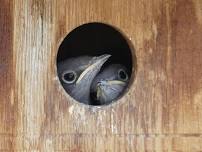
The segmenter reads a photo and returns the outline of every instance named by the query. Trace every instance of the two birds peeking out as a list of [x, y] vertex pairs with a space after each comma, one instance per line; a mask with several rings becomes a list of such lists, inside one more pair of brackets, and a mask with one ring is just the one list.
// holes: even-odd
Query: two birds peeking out
[[76, 100], [86, 104], [93, 105], [101, 105], [108, 104], [117, 99], [123, 92], [128, 83], [129, 78], [126, 67], [120, 64], [111, 64], [106, 67], [102, 68], [104, 64], [112, 55], [107, 54], [102, 55], [94, 57], [88, 56], [82, 56], [68, 59], [59, 63], [58, 64], [58, 72], [59, 78], [63, 86], [66, 91], [70, 95]]

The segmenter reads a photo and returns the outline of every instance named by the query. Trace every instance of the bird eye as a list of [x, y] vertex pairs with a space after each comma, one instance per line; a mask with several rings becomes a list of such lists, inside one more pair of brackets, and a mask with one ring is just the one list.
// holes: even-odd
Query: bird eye
[[73, 71], [65, 71], [62, 75], [62, 80], [66, 83], [70, 84], [75, 82], [77, 76], [75, 72]]
[[127, 81], [128, 79], [128, 75], [125, 70], [121, 69], [118, 71], [118, 77], [120, 80]]

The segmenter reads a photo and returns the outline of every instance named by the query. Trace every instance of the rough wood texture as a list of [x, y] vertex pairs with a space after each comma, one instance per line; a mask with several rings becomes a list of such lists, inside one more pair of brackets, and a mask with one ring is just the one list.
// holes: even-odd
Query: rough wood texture
[[[196, 0], [80, 0], [0, 0], [0, 127], [0, 151], [70, 151], [74, 152], [133, 151], [202, 151], [202, 0]], [[85, 106], [73, 101], [62, 89], [57, 78], [55, 60], [58, 47], [62, 39], [74, 28], [84, 23], [97, 21], [110, 24], [120, 29], [131, 41], [136, 49], [137, 63], [138, 68], [136, 78], [131, 84], [130, 89], [127, 94], [116, 103], [109, 106], [98, 108]]]

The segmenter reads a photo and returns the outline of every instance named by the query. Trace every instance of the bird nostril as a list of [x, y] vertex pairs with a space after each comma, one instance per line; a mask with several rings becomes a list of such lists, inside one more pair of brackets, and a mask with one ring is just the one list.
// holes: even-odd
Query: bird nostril
[[102, 85], [103, 84], [99, 81], [97, 85], [98, 87]]

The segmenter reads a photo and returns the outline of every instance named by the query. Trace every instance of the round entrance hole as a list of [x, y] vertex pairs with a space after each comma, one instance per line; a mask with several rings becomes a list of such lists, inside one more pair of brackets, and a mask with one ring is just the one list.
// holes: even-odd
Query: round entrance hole
[[116, 101], [122, 97], [126, 91], [131, 77], [133, 67], [133, 63], [132, 52], [128, 39], [116, 28], [110, 25], [105, 24], [101, 23], [88, 23], [80, 26], [72, 30], [65, 38], [60, 45], [57, 56], [57, 71], [60, 82], [66, 92], [73, 98], [77, 101], [85, 104], [92, 105], [106, 105]]

